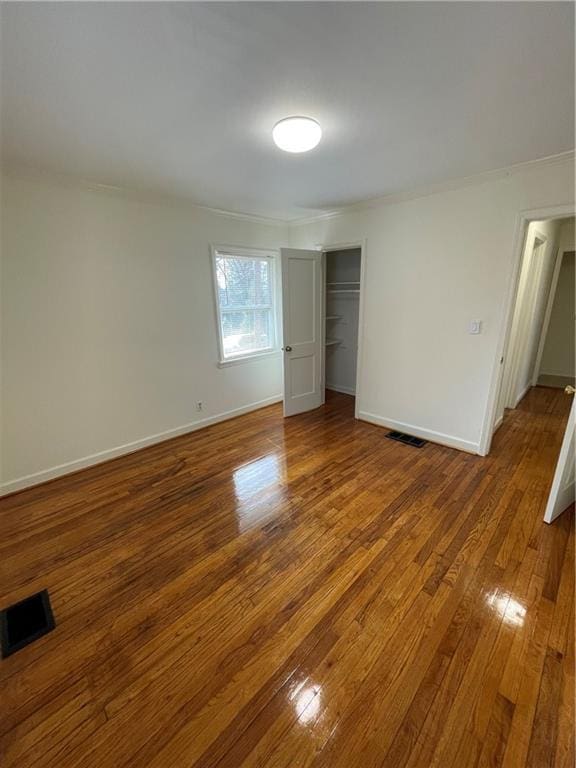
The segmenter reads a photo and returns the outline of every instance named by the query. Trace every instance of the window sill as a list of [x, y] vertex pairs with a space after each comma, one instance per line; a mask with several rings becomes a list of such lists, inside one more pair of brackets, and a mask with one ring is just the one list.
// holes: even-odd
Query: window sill
[[261, 353], [241, 356], [217, 362], [218, 368], [224, 368], [250, 362], [272, 357], [279, 356], [279, 350], [272, 350]]

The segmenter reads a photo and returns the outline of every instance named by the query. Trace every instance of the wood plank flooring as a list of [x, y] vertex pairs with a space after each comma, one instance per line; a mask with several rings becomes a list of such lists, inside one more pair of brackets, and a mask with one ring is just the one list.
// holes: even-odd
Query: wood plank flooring
[[541, 520], [571, 399], [555, 389], [534, 388], [496, 433], [492, 455], [485, 459], [431, 444], [419, 450], [386, 439], [384, 429], [353, 420], [353, 399], [334, 393], [322, 409], [284, 421], [277, 405], [0, 500], [2, 607], [44, 587], [50, 589], [57, 630], [0, 663], [3, 766], [50, 768], [228, 768], [249, 767], [410, 768], [568, 768], [574, 762], [574, 513], [566, 512], [550, 527]]

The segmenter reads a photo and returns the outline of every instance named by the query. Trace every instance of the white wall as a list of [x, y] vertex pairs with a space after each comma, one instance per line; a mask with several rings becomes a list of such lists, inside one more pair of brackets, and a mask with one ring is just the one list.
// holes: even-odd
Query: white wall
[[541, 362], [540, 373], [546, 375], [575, 378], [575, 282], [576, 276], [574, 251], [564, 253], [562, 260]]
[[559, 239], [559, 246], [562, 252], [576, 249], [576, 221], [574, 217], [571, 217], [562, 221]]
[[[3, 178], [2, 195], [2, 377], [3, 453], [2, 486], [5, 492], [125, 451], [122, 446], [175, 430], [277, 398], [282, 392], [280, 356], [219, 369], [209, 242], [273, 248], [286, 244], [288, 228], [219, 215], [179, 203], [144, 202], [55, 181]], [[205, 403], [202, 413], [194, 409], [198, 399]]]
[[[493, 392], [504, 336], [505, 311], [514, 269], [513, 253], [520, 212], [530, 209], [574, 203], [574, 180], [572, 159], [528, 166], [477, 183], [415, 199], [392, 203], [291, 226], [292, 247], [309, 247], [367, 241], [362, 359], [359, 380], [359, 408], [362, 418], [390, 426], [398, 426], [413, 433], [472, 451], [479, 451], [488, 408], [489, 394]], [[483, 320], [482, 335], [468, 335], [467, 327], [469, 319]]]

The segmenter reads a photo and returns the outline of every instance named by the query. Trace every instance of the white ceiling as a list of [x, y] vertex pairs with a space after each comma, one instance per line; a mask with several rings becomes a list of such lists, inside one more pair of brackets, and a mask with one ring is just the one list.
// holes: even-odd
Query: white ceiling
[[[2, 3], [2, 123], [4, 160], [8, 165], [76, 175], [91, 181], [186, 196], [202, 205], [291, 219], [324, 209], [568, 151], [574, 145], [574, 9], [572, 3], [115, 3]], [[291, 114], [309, 114], [321, 122], [325, 134], [319, 148], [304, 156], [281, 153], [271, 142], [271, 128], [278, 119]]]

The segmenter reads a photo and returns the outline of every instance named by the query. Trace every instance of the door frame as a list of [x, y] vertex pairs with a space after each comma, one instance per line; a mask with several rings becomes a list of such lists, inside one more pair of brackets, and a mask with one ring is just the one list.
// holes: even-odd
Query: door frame
[[[519, 269], [517, 290], [512, 313], [512, 320], [507, 350], [510, 360], [510, 365], [503, 364], [502, 381], [504, 408], [515, 408], [526, 393], [527, 389], [517, 396], [520, 365], [524, 359], [527, 343], [525, 322], [533, 317], [534, 303], [541, 276], [542, 261], [547, 249], [548, 237], [538, 230], [534, 231], [534, 235], [527, 266], [528, 270], [523, 296], [519, 295], [520, 284], [526, 256], [528, 229], [527, 225]], [[530, 371], [530, 386], [534, 372]], [[523, 306], [518, 306], [519, 298]]]
[[[355, 418], [359, 419], [361, 391], [360, 383], [362, 379], [365, 324], [365, 295], [367, 260], [367, 237], [357, 241], [318, 243], [314, 247], [322, 251], [323, 255], [331, 251], [360, 249], [361, 259], [358, 328], [358, 345], [356, 362], [355, 405]], [[325, 264], [326, 260], [323, 256], [323, 296], [325, 300], [325, 281], [326, 269]], [[324, 299], [322, 323], [325, 330], [325, 301]], [[324, 363], [322, 368], [323, 384], [325, 384]]]
[[520, 212], [517, 216], [513, 244], [513, 257], [509, 272], [505, 280], [506, 290], [506, 298], [504, 304], [504, 320], [502, 324], [493, 360], [487, 402], [480, 437], [478, 454], [484, 456], [489, 453], [494, 432], [493, 428], [504, 369], [502, 362], [508, 350], [510, 339], [514, 309], [517, 297], [522, 259], [528, 226], [532, 221], [557, 219], [575, 216], [575, 207], [573, 203], [544, 208], [532, 209]]

